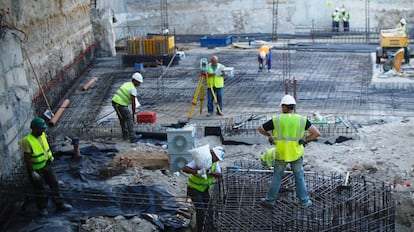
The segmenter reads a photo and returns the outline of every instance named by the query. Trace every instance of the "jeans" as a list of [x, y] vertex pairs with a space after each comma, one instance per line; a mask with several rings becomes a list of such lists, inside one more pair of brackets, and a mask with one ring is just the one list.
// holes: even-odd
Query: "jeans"
[[208, 205], [210, 198], [209, 192], [208, 188], [205, 192], [201, 192], [195, 189], [188, 187], [187, 188], [187, 194], [191, 199], [196, 209], [196, 217], [197, 231], [201, 232], [203, 228], [204, 220], [207, 215]]
[[123, 106], [118, 104], [112, 101], [112, 105], [116, 112], [119, 119], [122, 131], [123, 140], [124, 139], [131, 139], [135, 138], [135, 134], [134, 130], [133, 123], [132, 113], [127, 106]]
[[[296, 195], [302, 205], [306, 204], [308, 202], [309, 198], [306, 187], [304, 178], [303, 159], [302, 157], [296, 161], [290, 162], [291, 168], [293, 172], [295, 180], [296, 188]], [[280, 160], [273, 161], [274, 167], [273, 177], [266, 197], [266, 201], [271, 202], [276, 201], [277, 197], [280, 187], [282, 178], [286, 167], [288, 163]]]
[[[220, 111], [223, 111], [223, 106], [222, 101], [224, 92], [224, 88], [217, 88], [213, 87], [213, 92], [214, 90], [217, 100], [219, 108], [220, 106]], [[214, 100], [213, 95], [210, 88], [208, 88], [207, 91], [208, 102], [207, 106], [208, 108], [208, 112], [210, 113], [214, 112]]]

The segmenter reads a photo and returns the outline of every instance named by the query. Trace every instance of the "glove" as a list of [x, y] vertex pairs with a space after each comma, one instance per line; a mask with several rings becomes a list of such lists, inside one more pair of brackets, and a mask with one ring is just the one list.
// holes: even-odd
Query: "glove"
[[272, 137], [270, 136], [269, 135], [268, 140], [271, 145], [274, 145], [274, 141]]
[[305, 146], [307, 143], [308, 142], [304, 139], [300, 139], [298, 142], [299, 144]]
[[31, 175], [33, 180], [36, 181], [40, 181], [41, 180], [41, 176], [35, 171], [32, 171]]

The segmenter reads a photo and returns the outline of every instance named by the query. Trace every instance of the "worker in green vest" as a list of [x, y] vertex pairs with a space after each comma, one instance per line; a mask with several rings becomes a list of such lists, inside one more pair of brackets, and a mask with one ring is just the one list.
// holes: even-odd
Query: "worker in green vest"
[[[274, 142], [275, 146], [274, 150], [270, 150], [262, 155], [261, 159], [264, 164], [268, 166], [271, 162], [274, 168], [272, 181], [269, 187], [266, 197], [260, 200], [264, 207], [272, 207], [277, 197], [280, 187], [285, 168], [289, 163], [293, 172], [296, 185], [296, 196], [298, 197], [300, 205], [304, 208], [310, 207], [312, 203], [307, 192], [304, 176], [303, 162], [304, 146], [306, 143], [312, 141], [321, 135], [319, 131], [306, 117], [294, 113], [296, 102], [294, 98], [290, 95], [285, 95], [281, 100], [280, 105], [282, 109], [282, 114], [273, 117], [258, 128], [258, 132], [263, 135], [270, 137]], [[305, 136], [306, 130], [309, 134]]]
[[348, 11], [347, 12], [345, 8], [343, 8], [341, 9], [342, 15], [341, 15], [343, 27], [344, 31], [349, 31], [350, 23], [350, 15]]
[[[217, 99], [217, 103], [218, 105], [216, 114], [222, 116], [223, 114], [223, 100], [224, 90], [225, 66], [217, 61], [219, 60], [217, 56], [212, 56], [210, 60], [210, 62], [208, 66], [208, 78], [207, 83], [208, 87], [207, 94], [208, 101], [207, 103], [208, 113], [207, 117], [213, 115], [214, 109], [214, 103], [213, 105], [214, 100], [212, 91], [213, 91]], [[212, 90], [211, 92], [211, 88], [212, 86]]]
[[202, 176], [205, 174], [205, 170], [203, 170], [197, 166], [196, 162], [193, 160], [189, 163], [183, 168], [183, 172], [190, 174], [187, 184], [187, 196], [190, 197], [196, 209], [196, 222], [198, 231], [203, 231], [203, 224], [204, 218], [206, 214], [208, 203], [210, 199], [210, 190], [215, 178], [220, 178], [222, 174], [221, 173], [221, 169], [218, 161], [224, 160], [225, 152], [221, 146], [217, 146], [210, 150], [212, 161], [212, 166], [207, 171], [207, 176]]
[[339, 30], [340, 17], [339, 8], [336, 8], [334, 12], [333, 11], [331, 18], [332, 16], [332, 31], [334, 32], [338, 32]]
[[48, 215], [48, 199], [47, 192], [44, 187], [45, 182], [49, 186], [52, 191], [54, 200], [56, 204], [56, 208], [59, 210], [71, 210], [72, 206], [64, 202], [63, 196], [60, 192], [58, 181], [52, 165], [54, 158], [49, 146], [45, 130], [47, 126], [46, 122], [41, 118], [37, 117], [32, 120], [30, 126], [31, 132], [24, 137], [21, 142], [27, 173], [28, 171], [29, 178], [33, 186], [37, 203], [41, 216], [45, 216]]
[[[136, 113], [137, 103], [136, 96], [137, 98], [137, 90], [136, 88], [140, 86], [143, 81], [143, 77], [138, 71], [132, 75], [132, 80], [124, 83], [119, 88], [114, 95], [112, 99], [112, 105], [119, 119], [122, 131], [122, 135], [124, 140], [128, 140], [129, 139], [132, 144], [138, 141], [139, 137], [137, 137], [134, 131], [134, 117]], [[129, 105], [131, 105], [131, 112], [128, 108]]]
[[407, 30], [406, 21], [403, 17], [397, 25], [396, 24], [396, 29], [402, 30], [403, 32], [407, 33]]

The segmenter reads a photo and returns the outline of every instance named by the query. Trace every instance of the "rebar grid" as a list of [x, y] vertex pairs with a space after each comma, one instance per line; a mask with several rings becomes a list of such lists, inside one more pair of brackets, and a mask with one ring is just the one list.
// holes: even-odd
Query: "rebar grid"
[[[235, 163], [234, 167], [228, 168], [224, 176], [224, 180], [214, 186], [212, 199], [208, 207], [213, 213], [204, 221], [212, 221], [214, 231], [324, 231], [394, 231], [395, 219], [395, 203], [391, 191], [391, 187], [384, 184], [377, 184], [366, 181], [361, 178], [351, 178], [346, 186], [343, 176], [335, 174], [305, 173], [305, 179], [309, 194], [313, 204], [310, 208], [305, 209], [301, 208], [296, 198], [295, 183], [292, 172], [287, 171], [282, 180], [281, 188], [274, 209], [263, 208], [260, 204], [260, 199], [266, 195], [273, 174], [272, 170], [263, 169], [259, 161], [242, 161]], [[208, 231], [212, 229], [206, 227], [204, 231]]]

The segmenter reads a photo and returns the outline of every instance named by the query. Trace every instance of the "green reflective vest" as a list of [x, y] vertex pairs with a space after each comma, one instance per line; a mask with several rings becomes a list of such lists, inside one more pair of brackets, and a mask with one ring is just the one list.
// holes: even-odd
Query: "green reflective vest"
[[275, 160], [281, 160], [287, 162], [291, 162], [299, 159], [304, 153], [304, 146], [298, 143], [299, 140], [304, 137], [305, 131], [306, 122], [306, 118], [297, 114], [284, 113], [278, 116], [272, 117], [274, 127], [273, 134], [273, 139], [275, 142]]
[[[212, 184], [214, 181], [214, 177], [212, 177], [208, 175], [207, 179], [204, 179], [201, 175], [195, 174], [191, 174], [190, 173], [189, 178], [187, 183], [188, 187], [195, 189], [201, 192], [205, 192]], [[212, 164], [211, 171], [214, 172], [216, 166], [216, 162], [215, 162]]]
[[130, 90], [136, 88], [132, 81], [131, 82], [127, 82], [121, 85], [119, 89], [117, 90], [112, 99], [112, 101], [113, 101], [118, 104], [123, 106], [127, 106], [131, 104], [131, 97]]
[[276, 158], [275, 153], [275, 146], [267, 151], [262, 153], [260, 159], [263, 165], [267, 166], [269, 168], [273, 167], [273, 162]]
[[34, 170], [38, 170], [41, 169], [46, 166], [46, 161], [49, 160], [53, 161], [55, 159], [54, 158], [50, 149], [49, 146], [45, 133], [43, 133], [40, 138], [41, 138], [43, 146], [43, 148], [36, 137], [31, 134], [26, 135], [24, 139], [25, 139], [30, 143], [32, 150], [33, 153], [31, 155], [32, 166]]
[[350, 18], [350, 15], [346, 10], [343, 14], [343, 18], [342, 16], [343, 22], [349, 22]]
[[209, 66], [208, 73], [210, 74], [214, 73], [215, 75], [216, 76], [208, 77], [208, 87], [223, 88], [224, 86], [224, 78], [225, 77], [221, 76], [221, 70], [223, 69], [223, 65], [219, 63], [217, 63], [216, 71], [215, 73], [211, 64], [209, 64]]
[[333, 11], [332, 18], [334, 22], [339, 22], [340, 20], [340, 13], [336, 11], [334, 13]]

